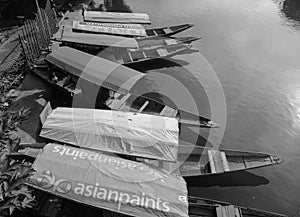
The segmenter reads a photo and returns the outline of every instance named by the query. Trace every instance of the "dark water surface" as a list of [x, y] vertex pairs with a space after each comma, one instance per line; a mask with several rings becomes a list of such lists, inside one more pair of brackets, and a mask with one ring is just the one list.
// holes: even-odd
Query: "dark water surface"
[[[201, 52], [192, 52], [174, 57], [186, 69], [182, 70], [175, 65], [166, 65], [161, 69], [151, 69], [149, 73], [158, 72], [174, 76], [189, 86], [195, 86], [200, 85], [185, 70], [192, 72], [200, 81], [208, 95], [209, 100], [213, 102], [212, 110], [219, 110], [214, 118], [216, 122], [223, 123], [223, 114], [227, 115], [226, 125], [219, 129], [212, 130], [211, 142], [217, 142], [222, 139], [221, 147], [274, 153], [283, 157], [286, 162], [277, 166], [253, 170], [248, 172], [195, 180], [189, 183], [192, 187], [189, 190], [191, 194], [204, 197], [228, 201], [239, 205], [253, 207], [286, 214], [290, 216], [300, 216], [300, 56], [300, 7], [298, 1], [246, 0], [230, 0], [224, 1], [218, 0], [127, 0], [126, 2], [133, 12], [148, 12], [152, 21], [152, 26], [164, 26], [185, 23], [194, 23], [195, 27], [179, 35], [202, 35], [202, 40], [192, 45]], [[224, 91], [227, 109], [221, 108], [223, 102], [217, 82], [209, 65], [211, 65]], [[162, 87], [168, 89], [172, 86], [167, 79], [160, 79], [153, 75], [153, 81], [163, 83]], [[189, 101], [184, 97], [180, 97], [180, 91], [172, 90], [177, 99], [182, 100], [185, 106], [189, 106]], [[192, 95], [199, 95], [200, 102], [203, 93], [197, 92]], [[223, 139], [222, 130], [225, 130]], [[201, 130], [204, 134], [208, 132]]]
[[[239, 205], [252, 207], [287, 214], [291, 216], [300, 216], [300, 57], [300, 2], [296, 0], [225, 0], [140, 0], [114, 1], [118, 5], [112, 5], [112, 10], [123, 10], [137, 12], [147, 12], [150, 16], [153, 27], [173, 25], [187, 23], [194, 23], [195, 27], [178, 35], [181, 36], [202, 36], [202, 40], [193, 43], [194, 49], [181, 55], [173, 56], [172, 61], [162, 60], [136, 69], [147, 72], [148, 76], [146, 82], [152, 85], [150, 90], [142, 90], [146, 92], [155, 90], [169, 97], [177, 106], [191, 111], [198, 109], [200, 113], [206, 113], [210, 110], [214, 121], [222, 125], [221, 128], [211, 130], [201, 129], [199, 133], [203, 137], [198, 137], [197, 129], [184, 128], [181, 133], [181, 137], [204, 146], [207, 138], [208, 143], [226, 148], [268, 152], [279, 155], [286, 161], [281, 165], [232, 174], [220, 175], [214, 177], [189, 179], [189, 194], [220, 200], [228, 201]], [[188, 93], [184, 90], [184, 86], [188, 88]], [[103, 1], [98, 0], [98, 5]]]

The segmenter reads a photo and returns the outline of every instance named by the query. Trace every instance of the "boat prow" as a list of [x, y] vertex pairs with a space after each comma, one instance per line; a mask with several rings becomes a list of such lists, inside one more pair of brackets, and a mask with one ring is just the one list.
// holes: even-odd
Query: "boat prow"
[[204, 216], [211, 217], [262, 217], [288, 217], [285, 215], [266, 211], [253, 208], [243, 207], [235, 205], [225, 202], [214, 200], [198, 197], [193, 196], [189, 196], [188, 198], [189, 204], [189, 216], [192, 217], [200, 217]]
[[217, 150], [212, 148], [199, 146], [187, 145], [187, 143], [181, 142], [178, 152], [177, 159], [177, 163], [169, 162], [160, 162], [153, 160], [147, 160], [147, 164], [148, 163], [161, 167], [173, 173], [179, 174], [184, 177], [203, 176], [208, 176], [226, 173], [249, 170], [258, 168], [263, 167], [275, 165], [282, 163], [283, 161], [280, 157], [272, 154], [257, 152], [244, 151], [227, 149], [223, 149]]

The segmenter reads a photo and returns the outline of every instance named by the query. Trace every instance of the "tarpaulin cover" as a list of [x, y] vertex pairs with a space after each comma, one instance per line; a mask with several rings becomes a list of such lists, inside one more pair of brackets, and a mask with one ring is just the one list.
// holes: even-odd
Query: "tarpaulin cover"
[[134, 36], [147, 36], [145, 29], [139, 24], [124, 24], [104, 23], [86, 22], [78, 21], [73, 21], [73, 22], [72, 26], [73, 30], [77, 30], [91, 32], [98, 33], [111, 34], [115, 35]]
[[145, 75], [135, 70], [120, 65], [99, 57], [88, 54], [72, 48], [66, 47], [61, 47], [51, 53], [46, 57], [46, 61], [51, 64], [75, 76], [88, 81], [94, 84], [108, 88], [117, 91], [124, 93], [128, 93], [138, 80], [145, 76]]
[[100, 22], [119, 23], [135, 23], [148, 24], [152, 23], [150, 21], [149, 15], [145, 13], [128, 13], [110, 12], [90, 11], [85, 11], [84, 14], [84, 21]]
[[94, 45], [98, 46], [111, 47], [132, 48], [132, 49], [137, 48], [138, 48], [138, 42], [133, 38], [126, 38], [126, 37], [110, 35], [86, 33], [81, 33], [69, 31], [63, 31], [61, 36], [60, 38], [56, 38], [56, 40], [64, 42], [78, 43], [81, 44]]
[[176, 161], [178, 150], [178, 135], [179, 133], [178, 122], [175, 118], [171, 118], [138, 113], [103, 110], [68, 108], [59, 107], [54, 110], [47, 118], [41, 130], [40, 136], [57, 141], [91, 149], [117, 153], [154, 159], [158, 159], [168, 161]]
[[54, 144], [49, 144], [44, 147], [43, 151], [39, 153], [33, 165], [36, 172], [29, 180], [29, 185], [40, 190], [47, 192], [81, 203], [129, 215], [140, 217], [151, 217], [155, 216], [160, 217], [188, 217], [187, 189], [186, 184], [182, 177], [168, 174], [160, 170], [155, 169], [144, 164], [120, 158], [86, 150]]

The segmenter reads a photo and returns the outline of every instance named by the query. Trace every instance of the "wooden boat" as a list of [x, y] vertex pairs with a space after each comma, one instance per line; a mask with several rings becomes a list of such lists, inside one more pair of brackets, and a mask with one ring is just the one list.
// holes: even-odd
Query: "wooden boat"
[[81, 50], [87, 53], [94, 55], [98, 55], [103, 58], [105, 58], [118, 63], [125, 64], [131, 64], [138, 63], [155, 59], [169, 57], [177, 54], [178, 53], [191, 48], [189, 44], [195, 41], [200, 39], [202, 37], [181, 37], [177, 38], [169, 37], [170, 38], [162, 37], [158, 37], [154, 39], [141, 40], [141, 39], [128, 38], [120, 36], [116, 36], [100, 35], [85, 33], [69, 32], [64, 32], [61, 38], [55, 40], [61, 43], [62, 46], [66, 46]]
[[[193, 126], [212, 128], [218, 127], [218, 125], [206, 117], [195, 115], [183, 110], [178, 110], [166, 102], [159, 101], [155, 96], [142, 96], [134, 94], [133, 87], [139, 80], [144, 78], [146, 75], [129, 68], [121, 66], [107, 60], [84, 53], [83, 52], [66, 47], [61, 47], [56, 53], [48, 55], [46, 61], [51, 65], [51, 69], [45, 64], [37, 66], [31, 71], [60, 90], [70, 93], [71, 96], [77, 95], [85, 92], [84, 88], [79, 87], [77, 84], [79, 77], [92, 85], [100, 86], [100, 92], [105, 96], [100, 100], [105, 106], [112, 110], [121, 111], [126, 111], [171, 117], [177, 118], [181, 124]], [[86, 72], [84, 77], [82, 71]]]
[[[287, 217], [287, 215], [246, 207], [237, 206], [226, 202], [214, 200], [198, 197], [192, 196], [188, 196], [189, 208], [189, 217], [251, 217]], [[38, 208], [34, 209], [27, 209], [21, 212], [27, 212], [31, 216], [50, 216], [57, 217], [59, 216], [54, 214], [58, 212], [57, 208], [58, 206], [62, 210], [66, 217], [73, 217], [75, 212], [84, 214], [80, 216], [86, 216], [85, 213], [93, 214], [93, 216], [102, 216], [109, 217], [114, 216], [117, 214], [108, 213], [107, 215], [103, 215], [103, 210], [90, 206], [85, 206], [78, 203], [69, 201], [69, 200], [54, 196], [48, 193], [41, 191], [36, 191], [35, 194], [38, 201]], [[125, 217], [125, 215], [121, 216]]]
[[207, 199], [193, 196], [189, 196], [188, 198], [189, 204], [189, 216], [192, 217], [200, 217], [204, 216], [209, 217], [287, 217], [286, 215], [270, 212], [252, 208], [243, 207], [235, 205], [230, 204], [230, 203]]
[[157, 47], [162, 47], [172, 45], [185, 44], [189, 44], [193, 42], [201, 39], [201, 37], [161, 37], [157, 37], [153, 39], [149, 38], [151, 39], [140, 40], [142, 39], [136, 39], [138, 43], [138, 48], [148, 48], [148, 49]]
[[[88, 148], [97, 151], [105, 151], [132, 157], [139, 161], [161, 168], [171, 173], [175, 173], [184, 177], [212, 175], [246, 170], [279, 164], [283, 161], [277, 156], [265, 153], [242, 151], [226, 149], [217, 150], [212, 148], [197, 146], [179, 140], [179, 128], [177, 120], [173, 118], [157, 117], [153, 123], [151, 121], [154, 117], [151, 115], [140, 114], [129, 112], [109, 111], [93, 109], [69, 108], [59, 107], [52, 111], [50, 104], [44, 108], [48, 112], [42, 112], [45, 116], [40, 136], [54, 141], [77, 146], [81, 148]], [[124, 150], [124, 143], [126, 143], [126, 150]], [[111, 131], [108, 138], [107, 132]]]
[[91, 11], [84, 11], [84, 21], [95, 22], [115, 23], [127, 23], [146, 24], [151, 24], [150, 19], [148, 14], [144, 13], [129, 13], [111, 12]]
[[[253, 169], [280, 164], [284, 161], [278, 156], [270, 154], [257, 152], [250, 152], [226, 149], [216, 150], [211, 148], [205, 147], [187, 145], [181, 142], [178, 148], [177, 162], [170, 162], [136, 157], [130, 158], [140, 162], [146, 163], [158, 168], [162, 168], [170, 173], [180, 175], [184, 177], [204, 176], [208, 176], [225, 173], [228, 173]], [[23, 144], [25, 148], [19, 153], [28, 156], [33, 157], [40, 152], [43, 145], [39, 145], [38, 148], [33, 148], [35, 144]]]
[[188, 29], [194, 26], [194, 24], [181, 24], [183, 25], [178, 25], [167, 27], [156, 28], [150, 29], [146, 29], [146, 33], [147, 37], [139, 37], [139, 39], [145, 39], [158, 37], [162, 37], [171, 36], [178, 33]]
[[181, 43], [181, 44], [168, 45], [160, 47], [149, 48], [131, 49], [120, 49], [119, 53], [116, 49], [106, 49], [98, 54], [98, 56], [109, 60], [116, 63], [124, 65], [130, 65], [148, 62], [149, 61], [151, 61], [162, 58], [166, 58], [177, 55], [178, 54], [191, 48], [192, 46], [188, 44]]
[[165, 37], [173, 35], [188, 29], [194, 26], [194, 24], [186, 24], [178, 25], [167, 27], [153, 28], [149, 29], [145, 29], [142, 25], [138, 24], [127, 24], [105, 23], [87, 22], [77, 21], [73, 21], [72, 30], [75, 31], [98, 34], [107, 34], [124, 36], [131, 37], [135, 37], [141, 40], [145, 39], [161, 37]]
[[133, 38], [123, 37], [122, 36], [108, 35], [103, 34], [101, 35], [87, 33], [83, 33], [68, 31], [63, 31], [62, 29], [60, 36], [52, 39], [64, 45], [80, 49], [81, 48], [85, 48], [88, 50], [94, 50], [99, 51], [99, 49], [102, 49], [107, 47], [126, 48], [139, 48], [139, 46], [137, 40]]
[[161, 37], [154, 39], [142, 40], [130, 38], [126, 38], [118, 36], [114, 36], [111, 38], [105, 35], [98, 36], [94, 34], [80, 33], [66, 32], [60, 40], [63, 46], [68, 46], [86, 52], [90, 54], [95, 55], [123, 65], [129, 65], [141, 63], [161, 58], [165, 58], [173, 56], [179, 53], [189, 49], [193, 46], [188, 44], [201, 38], [199, 37], [192, 37], [170, 38]]
[[150, 164], [164, 169], [168, 171], [173, 173], [178, 174], [184, 177], [201, 176], [205, 176], [225, 173], [241, 171], [247, 170], [279, 164], [283, 162], [281, 158], [275, 155], [265, 153], [255, 152], [242, 151], [226, 149], [217, 150], [210, 148], [206, 147], [196, 146], [187, 145], [180, 141], [180, 145], [178, 150], [177, 163], [154, 160], [146, 160], [141, 158], [137, 159]]

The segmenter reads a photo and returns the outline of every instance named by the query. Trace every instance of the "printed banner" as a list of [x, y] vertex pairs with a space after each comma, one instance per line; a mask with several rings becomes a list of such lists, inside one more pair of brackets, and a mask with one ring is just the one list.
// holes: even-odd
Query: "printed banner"
[[73, 30], [79, 30], [88, 32], [99, 33], [109, 34], [127, 36], [139, 36], [143, 37], [147, 36], [145, 29], [142, 26], [138, 24], [117, 24], [101, 23], [85, 22], [77, 21], [73, 21]]
[[162, 217], [188, 217], [187, 189], [186, 184], [182, 177], [171, 175], [141, 163], [127, 160], [117, 157], [71, 147], [54, 144], [48, 144], [37, 157], [34, 163], [34, 168], [36, 172], [30, 179], [29, 184], [38, 189], [72, 200], [85, 204], [129, 215], [138, 216], [151, 217], [155, 216]]

